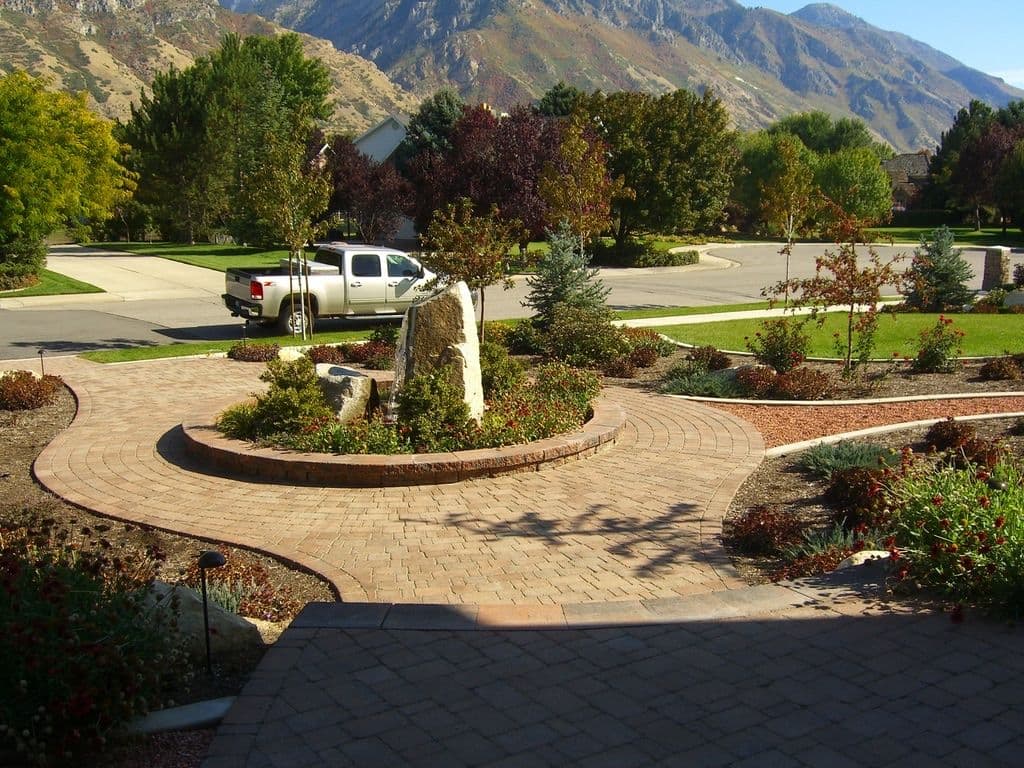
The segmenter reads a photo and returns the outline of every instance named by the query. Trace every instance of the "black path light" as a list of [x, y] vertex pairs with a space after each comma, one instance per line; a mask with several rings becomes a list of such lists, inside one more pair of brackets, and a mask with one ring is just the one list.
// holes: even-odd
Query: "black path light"
[[38, 351], [40, 362], [41, 376], [45, 376], [44, 357], [45, 349], [41, 348]]
[[204, 632], [206, 655], [206, 663], [208, 674], [212, 675], [212, 667], [210, 643], [206, 571], [209, 568], [220, 568], [226, 564], [226, 557], [218, 551], [211, 550], [202, 552], [198, 561], [198, 566], [200, 570], [203, 606]]

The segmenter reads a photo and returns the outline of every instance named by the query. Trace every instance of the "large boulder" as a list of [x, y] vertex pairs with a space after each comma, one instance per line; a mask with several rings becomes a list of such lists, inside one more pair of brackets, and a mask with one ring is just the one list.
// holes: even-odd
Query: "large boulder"
[[394, 383], [391, 392], [391, 409], [394, 413], [398, 395], [405, 381], [419, 375], [425, 375], [451, 364], [456, 386], [462, 393], [472, 419], [479, 421], [484, 411], [484, 402], [480, 368], [480, 358], [474, 307], [469, 289], [464, 282], [459, 282], [434, 293], [413, 305], [406, 313], [399, 336]]
[[[188, 652], [196, 659], [205, 658], [205, 647], [202, 599], [199, 593], [188, 587], [155, 581], [146, 600], [152, 611], [163, 614], [168, 624], [174, 625]], [[232, 613], [209, 600], [208, 607], [211, 655], [249, 652], [263, 643], [257, 627], [243, 618]]]
[[379, 405], [379, 396], [375, 380], [359, 371], [334, 364], [316, 364], [316, 372], [328, 403], [341, 423], [346, 423], [355, 419], [365, 417], [369, 411]]

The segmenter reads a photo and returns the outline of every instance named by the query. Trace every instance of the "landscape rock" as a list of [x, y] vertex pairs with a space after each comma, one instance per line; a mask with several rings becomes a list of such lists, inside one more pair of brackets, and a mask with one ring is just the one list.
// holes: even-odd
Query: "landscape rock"
[[836, 568], [837, 571], [851, 568], [868, 564], [880, 564], [890, 558], [890, 552], [882, 550], [864, 550], [854, 553], [839, 563]]
[[279, 359], [286, 362], [293, 362], [304, 356], [305, 352], [303, 348], [295, 346], [287, 346], [281, 348], [278, 353]]
[[341, 423], [346, 423], [355, 419], [365, 417], [368, 412], [379, 404], [379, 396], [376, 381], [362, 372], [334, 364], [322, 363], [316, 365], [316, 372], [328, 403]]
[[479, 421], [484, 411], [484, 405], [475, 314], [470, 291], [463, 281], [439, 290], [413, 305], [406, 313], [399, 337], [394, 384], [391, 391], [391, 412], [395, 411], [397, 396], [405, 382], [417, 375], [423, 375], [452, 364], [454, 383], [462, 393], [472, 419]]
[[[177, 631], [190, 655], [197, 659], [205, 658], [205, 648], [202, 597], [196, 590], [182, 585], [172, 585], [156, 580], [147, 598], [147, 603], [155, 613], [167, 615], [173, 610], [174, 598], [177, 597]], [[211, 651], [211, 655], [247, 652], [263, 643], [260, 633], [253, 624], [210, 601], [208, 607]]]

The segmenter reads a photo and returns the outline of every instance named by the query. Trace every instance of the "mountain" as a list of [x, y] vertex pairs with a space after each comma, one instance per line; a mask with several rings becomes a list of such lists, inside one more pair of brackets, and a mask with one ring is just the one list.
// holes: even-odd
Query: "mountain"
[[833, 5], [814, 3], [788, 16], [762, 8], [747, 8], [732, 0], [221, 0], [235, 11], [256, 13], [289, 27], [331, 40], [338, 48], [370, 59], [398, 83], [422, 96], [446, 84], [455, 84], [466, 98], [504, 106], [536, 98], [560, 79], [586, 90], [642, 89], [661, 93], [681, 86], [696, 90], [711, 87], [721, 96], [740, 128], [751, 129], [798, 110], [823, 109], [835, 115], [860, 117], [899, 151], [935, 146], [957, 110], [975, 97], [997, 105], [1024, 95], [997, 78], [981, 73], [906, 35], [879, 29]]
[[[288, 30], [257, 16], [233, 14], [212, 0], [0, 0], [0, 73], [18, 68], [49, 77], [56, 87], [85, 92], [98, 111], [111, 118], [127, 118], [130, 105], [158, 71], [189, 66], [195, 58], [216, 48], [225, 34], [231, 32], [241, 35], [276, 35]], [[390, 80], [375, 65], [358, 56], [338, 51], [330, 42], [302, 34], [306, 55], [320, 57], [329, 69], [334, 86], [332, 96], [336, 105], [331, 127], [357, 134], [381, 120], [389, 112], [414, 112], [419, 99]]]

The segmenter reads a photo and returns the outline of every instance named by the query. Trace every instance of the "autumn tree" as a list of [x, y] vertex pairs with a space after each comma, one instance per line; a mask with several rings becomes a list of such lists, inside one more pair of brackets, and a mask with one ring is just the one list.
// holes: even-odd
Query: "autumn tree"
[[926, 195], [931, 206], [937, 208], [948, 208], [954, 206], [956, 202], [952, 179], [954, 170], [958, 164], [960, 152], [965, 145], [979, 137], [995, 119], [995, 112], [990, 106], [979, 100], [972, 100], [967, 107], [959, 110], [950, 129], [942, 133], [939, 146], [929, 166], [931, 181]]
[[464, 281], [471, 290], [479, 291], [480, 313], [480, 341], [484, 339], [485, 288], [502, 281], [506, 289], [513, 285], [505, 270], [509, 249], [518, 242], [520, 235], [518, 222], [503, 221], [496, 206], [483, 215], [475, 214], [473, 202], [465, 197], [438, 211], [431, 222], [424, 242], [429, 251], [422, 255], [423, 263], [438, 275], [440, 282]]
[[1003, 163], [1012, 152], [1017, 143], [1024, 135], [1024, 126], [1009, 128], [997, 120], [993, 120], [978, 134], [967, 140], [961, 148], [950, 177], [950, 183], [960, 203], [972, 211], [976, 230], [980, 230], [982, 225], [981, 210], [983, 206], [997, 204], [997, 193], [996, 180]]
[[123, 150], [113, 136], [110, 123], [94, 114], [87, 106], [83, 96], [47, 91], [45, 81], [17, 71], [0, 77], [0, 289], [16, 287], [33, 282], [45, 259], [44, 238], [61, 225], [75, 225], [92, 220], [101, 221], [110, 217], [116, 205], [130, 197], [133, 181], [119, 161]]
[[363, 240], [371, 243], [394, 238], [400, 227], [402, 218], [412, 205], [413, 195], [412, 187], [389, 162], [380, 163], [361, 152], [348, 137], [335, 137], [330, 143], [327, 152], [327, 169], [331, 186], [330, 210], [344, 215], [354, 222]]
[[546, 202], [548, 221], [551, 227], [559, 227], [563, 221], [577, 238], [581, 256], [585, 251], [585, 244], [589, 238], [605, 229], [611, 222], [613, 198], [625, 199], [633, 193], [626, 189], [621, 179], [611, 179], [605, 162], [606, 150], [602, 141], [588, 135], [582, 115], [578, 114], [570, 120], [561, 139], [555, 159], [546, 164], [541, 174], [539, 186], [540, 196]]

